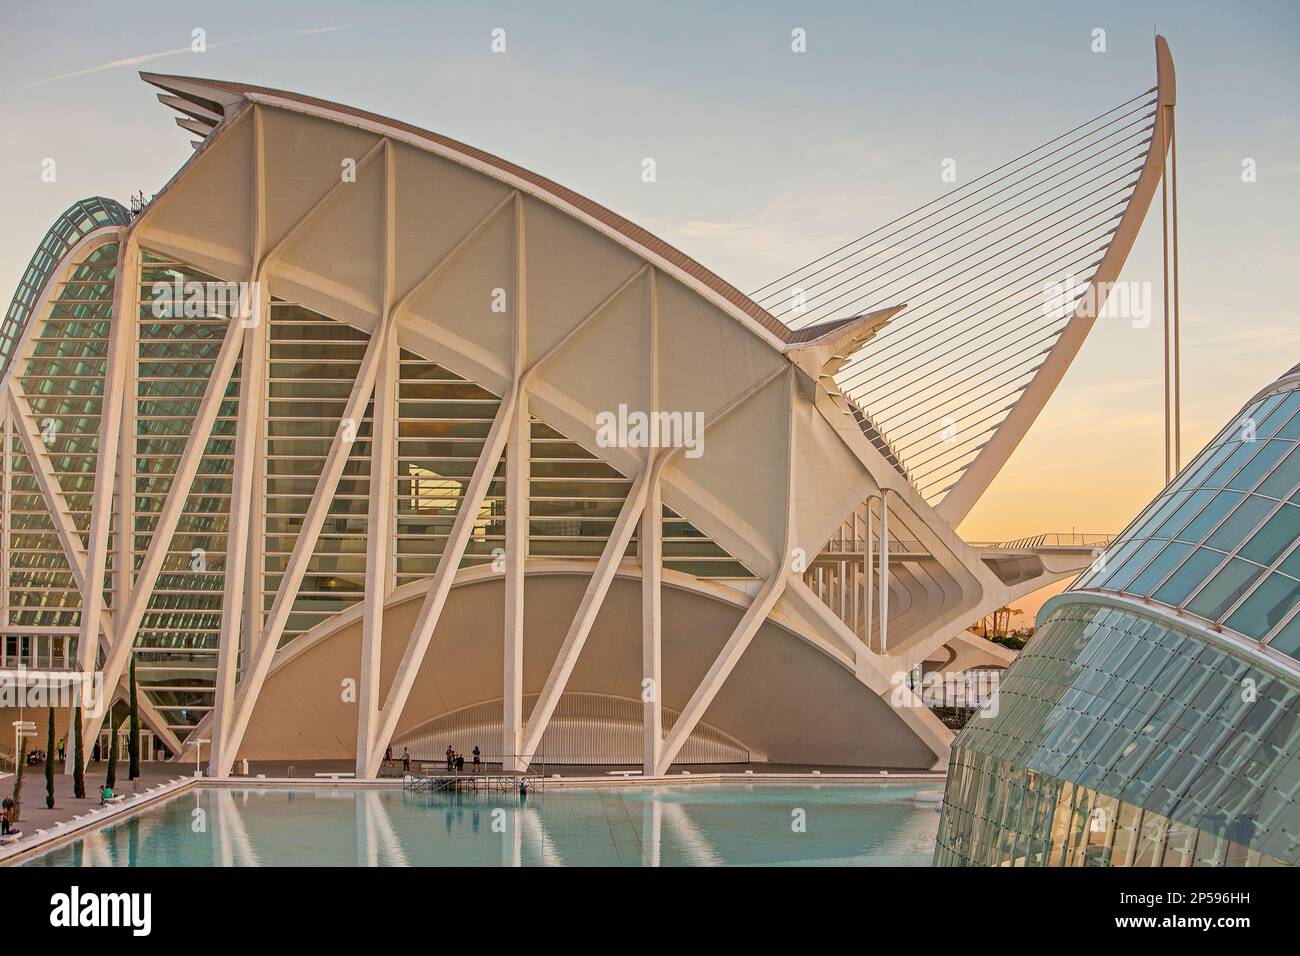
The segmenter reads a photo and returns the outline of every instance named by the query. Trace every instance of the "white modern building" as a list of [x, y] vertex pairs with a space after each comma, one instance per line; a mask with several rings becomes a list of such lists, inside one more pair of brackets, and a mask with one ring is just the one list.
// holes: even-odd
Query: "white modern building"
[[[346, 760], [373, 777], [388, 745], [426, 758], [479, 745], [492, 763], [629, 763], [662, 773], [672, 764], [765, 762], [901, 768], [946, 767], [952, 735], [899, 681], [915, 668], [1004, 665], [1008, 656], [965, 630], [987, 612], [1087, 566], [1101, 540], [1047, 536], [1019, 542], [967, 543], [954, 530], [1002, 468], [1069, 367], [1115, 281], [1159, 184], [1172, 128], [1173, 69], [1161, 40], [1157, 86], [750, 296], [634, 224], [548, 179], [434, 132], [308, 96], [233, 82], [145, 74], [194, 140], [195, 154], [136, 215], [105, 199], [89, 204], [106, 212], [33, 264], [5, 324], [1, 669], [51, 667], [98, 673], [122, 695], [133, 658], [152, 746], [225, 775], [244, 761]], [[1044, 289], [1055, 282], [1068, 293], [1044, 308]]]

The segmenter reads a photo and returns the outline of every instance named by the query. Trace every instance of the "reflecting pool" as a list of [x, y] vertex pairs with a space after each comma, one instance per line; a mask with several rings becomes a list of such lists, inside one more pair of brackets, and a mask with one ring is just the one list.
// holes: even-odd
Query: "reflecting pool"
[[340, 788], [199, 788], [143, 813], [50, 851], [29, 865], [202, 866], [310, 865], [321, 866], [621, 866], [786, 865], [849, 866], [930, 865], [939, 816], [933, 805], [913, 802], [914, 795], [935, 785], [864, 784], [858, 785], [697, 784], [673, 786], [598, 788], [551, 787], [524, 796], [495, 792], [420, 793], [397, 790]]

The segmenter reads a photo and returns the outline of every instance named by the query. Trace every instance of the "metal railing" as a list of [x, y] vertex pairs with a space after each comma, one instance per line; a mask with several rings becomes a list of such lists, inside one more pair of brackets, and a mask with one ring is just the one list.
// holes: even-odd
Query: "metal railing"
[[[867, 544], [866, 539], [843, 539], [833, 538], [822, 547], [821, 553], [863, 553]], [[895, 539], [891, 537], [889, 547], [891, 555], [915, 553], [928, 553], [928, 549], [920, 541]], [[871, 542], [873, 554], [878, 554], [880, 549], [878, 539], [872, 537]]]
[[972, 541], [967, 543], [974, 547], [1013, 550], [1020, 550], [1047, 547], [1100, 548], [1108, 547], [1113, 540], [1114, 535], [1099, 533], [1072, 533], [1044, 533], [1007, 541]]
[[76, 654], [76, 632], [62, 633], [9, 633], [0, 636], [0, 669], [24, 667], [30, 670], [75, 670], [78, 665]]

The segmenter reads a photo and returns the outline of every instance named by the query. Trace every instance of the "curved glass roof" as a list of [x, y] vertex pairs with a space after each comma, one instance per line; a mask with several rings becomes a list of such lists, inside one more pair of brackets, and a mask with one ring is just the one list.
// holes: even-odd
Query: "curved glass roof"
[[1255, 398], [1139, 516], [1072, 588], [1118, 592], [1181, 610], [1300, 659], [1300, 459], [1300, 381], [1290, 376]]
[[78, 200], [55, 220], [38, 246], [23, 274], [0, 328], [0, 377], [6, 371], [15, 346], [30, 315], [41, 290], [68, 251], [87, 234], [106, 225], [127, 225], [131, 218], [128, 210], [115, 200], [103, 196]]

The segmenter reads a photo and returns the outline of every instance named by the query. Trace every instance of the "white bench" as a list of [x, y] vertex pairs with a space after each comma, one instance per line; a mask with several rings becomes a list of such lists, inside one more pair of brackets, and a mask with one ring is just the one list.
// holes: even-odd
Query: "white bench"
[[315, 778], [323, 778], [335, 780], [346, 778], [355, 778], [355, 772], [339, 772], [335, 773], [323, 772], [314, 773]]

